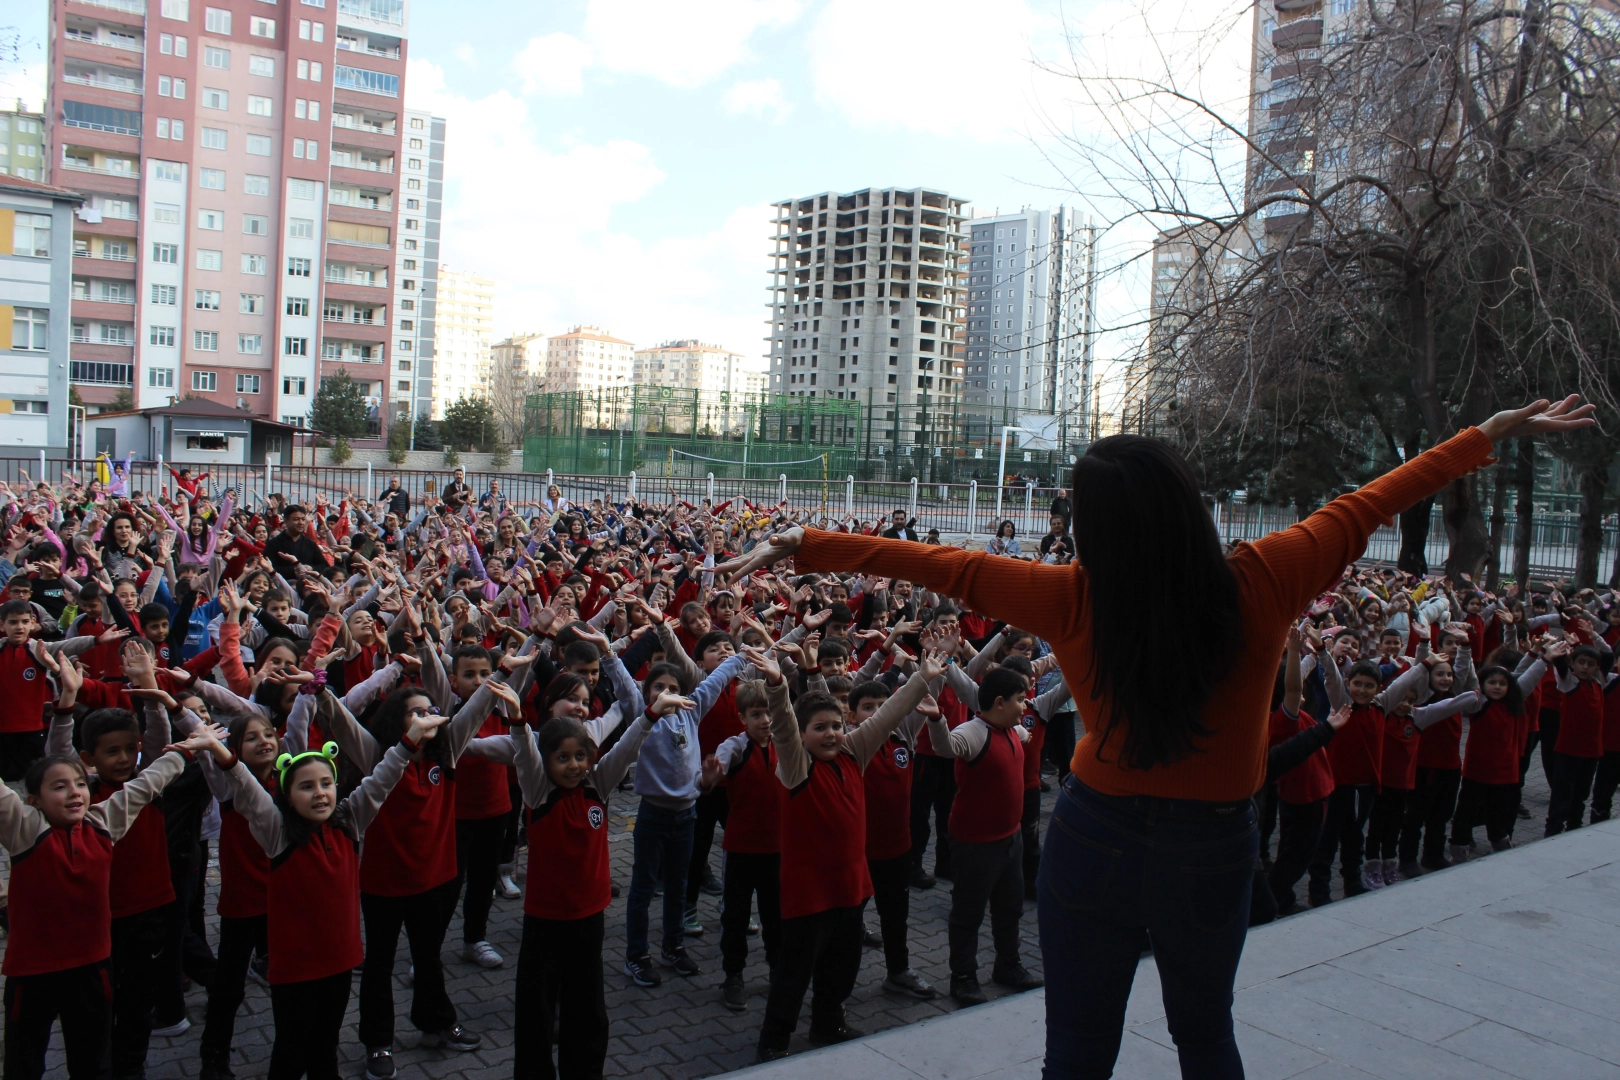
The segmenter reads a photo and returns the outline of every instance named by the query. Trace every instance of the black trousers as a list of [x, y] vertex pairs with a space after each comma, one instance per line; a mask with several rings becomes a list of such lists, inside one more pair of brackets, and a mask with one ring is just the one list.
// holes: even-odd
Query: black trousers
[[844, 1004], [852, 992], [860, 969], [863, 935], [863, 905], [837, 908], [783, 920], [782, 954], [767, 1002], [759, 1043], [760, 1050], [787, 1049], [807, 992], [813, 987], [810, 1028], [813, 1032], [836, 1029], [844, 1023]]
[[874, 902], [879, 918], [887, 971], [892, 974], [898, 974], [910, 969], [908, 940], [909, 926], [909, 881], [913, 866], [911, 854], [906, 853], [894, 858], [867, 863], [874, 890]]
[[1465, 777], [1461, 781], [1458, 803], [1451, 830], [1451, 843], [1466, 846], [1472, 843], [1474, 828], [1483, 824], [1493, 845], [1511, 840], [1519, 806], [1520, 784], [1488, 784]]
[[275, 1032], [267, 1080], [297, 1080], [306, 1075], [312, 1080], [338, 1080], [337, 1049], [351, 992], [352, 973], [347, 970], [324, 978], [302, 982], [271, 985], [271, 998]]
[[1403, 828], [1408, 816], [1411, 792], [1403, 789], [1382, 789], [1374, 796], [1372, 809], [1368, 819], [1367, 840], [1367, 854], [1369, 858], [1384, 859], [1396, 859]]
[[1586, 802], [1592, 792], [1598, 765], [1601, 759], [1577, 757], [1560, 753], [1555, 756], [1549, 808], [1545, 831], [1545, 836], [1552, 836], [1567, 830], [1581, 827]]
[[400, 929], [405, 929], [415, 970], [410, 1020], [423, 1033], [442, 1031], [457, 1024], [457, 1013], [446, 992], [441, 956], [445, 934], [458, 897], [459, 881], [454, 878], [434, 888], [411, 896], [389, 897], [361, 892], [361, 906], [366, 948], [360, 991], [359, 1036], [366, 1049], [391, 1047], [394, 1035], [393, 967]]
[[[514, 1039], [514, 1080], [601, 1080], [608, 1043], [609, 1021], [606, 1009], [603, 966], [604, 914], [600, 913], [578, 920], [547, 920], [525, 915], [516, 979]], [[554, 1016], [557, 1020], [558, 1044], [556, 1065], [552, 1060]]]
[[170, 1026], [185, 1017], [183, 979], [188, 977], [196, 984], [207, 988], [214, 978], [217, 961], [205, 938], [190, 933], [190, 918], [198, 887], [207, 885], [205, 879], [199, 879], [198, 868], [207, 866], [208, 850], [206, 843], [199, 841], [181, 858], [177, 858], [175, 847], [170, 850], [171, 880], [177, 899], [170, 908], [161, 963], [163, 974], [154, 994], [154, 1026]]
[[4, 988], [4, 1075], [7, 1080], [39, 1080], [45, 1074], [46, 1054], [53, 1024], [60, 1019], [69, 1080], [104, 1080], [111, 1075], [112, 985], [108, 960], [62, 971], [36, 975], [6, 977]]
[[1327, 799], [1327, 813], [1319, 843], [1309, 865], [1310, 892], [1313, 897], [1328, 895], [1333, 861], [1336, 853], [1339, 857], [1342, 878], [1347, 881], [1358, 881], [1363, 855], [1363, 830], [1371, 814], [1374, 791], [1373, 785], [1341, 785]]
[[1019, 919], [1023, 909], [1024, 890], [1022, 836], [1016, 832], [1005, 839], [974, 844], [952, 837], [954, 875], [951, 906], [948, 918], [949, 963], [952, 976], [977, 976], [978, 934], [989, 906], [996, 965], [1019, 963]]
[[779, 956], [782, 937], [780, 907], [780, 855], [776, 853], [751, 853], [725, 852], [723, 862], [723, 891], [721, 913], [721, 946], [723, 970], [726, 975], [741, 974], [747, 965], [747, 926], [754, 898], [757, 894], [761, 934], [767, 964], [775, 969]]
[[1403, 862], [1417, 861], [1420, 849], [1423, 861], [1436, 864], [1444, 857], [1448, 823], [1455, 812], [1462, 770], [1419, 767], [1416, 773], [1416, 783], [1408, 801], [1407, 815], [1401, 832], [1398, 857]]
[[918, 763], [911, 794], [911, 814], [912, 858], [914, 867], [921, 867], [929, 845], [931, 815], [937, 828], [938, 840], [935, 851], [935, 873], [945, 877], [951, 874], [951, 854], [948, 821], [956, 789], [954, 760], [920, 753], [912, 758]]
[[1022, 872], [1027, 898], [1034, 898], [1040, 857], [1039, 834], [1040, 804], [1041, 791], [1036, 787], [1024, 791], [1020, 831], [1023, 851], [1022, 858]]
[[112, 920], [111, 972], [113, 993], [112, 1064], [113, 1076], [118, 1078], [143, 1076], [150, 1039], [155, 991], [164, 974], [163, 953], [174, 902], [156, 908]]
[[463, 940], [468, 944], [486, 940], [500, 858], [502, 840], [507, 826], [507, 815], [483, 819], [456, 820], [458, 875], [465, 883], [465, 898], [463, 902], [464, 929]]
[[710, 875], [709, 856], [712, 848], [716, 824], [723, 829], [729, 815], [729, 799], [725, 787], [717, 787], [699, 796], [694, 808], [696, 812], [694, 835], [686, 882], [686, 905], [688, 909], [695, 907], [702, 887]]
[[204, 1063], [227, 1064], [232, 1046], [236, 1016], [244, 999], [248, 969], [255, 949], [267, 955], [267, 915], [245, 918], [220, 917], [219, 946], [214, 978], [209, 986], [204, 1028], [200, 1045], [201, 1057]]
[[1060, 778], [1070, 773], [1076, 743], [1075, 712], [1064, 712], [1055, 715], [1048, 724], [1046, 738], [1043, 753], [1047, 760], [1055, 767]]
[[1287, 907], [1298, 901], [1293, 889], [1305, 873], [1320, 842], [1326, 816], [1328, 800], [1323, 799], [1303, 804], [1295, 804], [1278, 799], [1279, 823], [1277, 853], [1267, 880], [1278, 907]]
[[1276, 784], [1272, 783], [1264, 786], [1259, 793], [1256, 800], [1258, 811], [1259, 849], [1263, 860], [1269, 860], [1271, 839], [1278, 824], [1279, 814], [1279, 798]]
[[1620, 751], [1607, 751], [1599, 762], [1595, 775], [1591, 804], [1591, 822], [1595, 823], [1611, 819], [1614, 796], [1620, 786]]
[[509, 793], [512, 803], [512, 810], [502, 818], [503, 830], [500, 844], [498, 865], [514, 864], [526, 821], [522, 802], [521, 789], [514, 783], [509, 786]]
[[46, 731], [33, 732], [22, 732], [0, 733], [0, 781], [16, 783], [24, 779], [26, 773], [33, 763], [43, 757], [46, 745]]
[[1556, 763], [1559, 756], [1555, 749], [1561, 725], [1561, 711], [1542, 709], [1539, 715], [1540, 740], [1541, 756], [1544, 773], [1550, 788], [1555, 782]]

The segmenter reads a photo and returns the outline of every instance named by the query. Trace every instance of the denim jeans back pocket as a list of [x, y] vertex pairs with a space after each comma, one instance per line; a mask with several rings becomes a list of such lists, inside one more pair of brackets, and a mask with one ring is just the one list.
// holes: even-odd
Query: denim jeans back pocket
[[1077, 913], [1094, 913], [1102, 910], [1109, 900], [1124, 852], [1101, 839], [1086, 835], [1083, 829], [1095, 820], [1083, 812], [1065, 812], [1060, 803], [1059, 811], [1051, 817], [1044, 853], [1040, 861], [1038, 887], [1066, 911]]

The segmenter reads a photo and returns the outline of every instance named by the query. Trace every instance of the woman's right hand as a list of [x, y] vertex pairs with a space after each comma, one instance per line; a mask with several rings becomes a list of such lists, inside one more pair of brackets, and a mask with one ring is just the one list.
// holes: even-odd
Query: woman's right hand
[[1502, 410], [1478, 426], [1494, 443], [1509, 438], [1563, 433], [1594, 425], [1596, 421], [1592, 414], [1597, 410], [1594, 404], [1578, 405], [1580, 395], [1571, 395], [1555, 404], [1543, 398], [1517, 410]]
[[746, 554], [738, 558], [715, 566], [713, 571], [736, 579], [769, 566], [798, 552], [804, 539], [804, 529], [800, 526], [795, 526], [772, 535], [766, 542], [758, 544]]

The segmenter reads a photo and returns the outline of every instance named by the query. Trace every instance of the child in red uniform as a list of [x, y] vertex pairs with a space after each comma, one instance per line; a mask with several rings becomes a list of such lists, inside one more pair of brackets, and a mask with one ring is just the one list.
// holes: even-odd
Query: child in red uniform
[[1545, 835], [1550, 836], [1581, 826], [1586, 802], [1591, 794], [1598, 764], [1604, 755], [1604, 692], [1610, 681], [1620, 676], [1604, 671], [1599, 648], [1581, 644], [1569, 652], [1567, 661], [1557, 663], [1557, 688], [1562, 696], [1560, 726], [1555, 747], [1556, 755]]
[[[1492, 662], [1478, 673], [1481, 688], [1480, 697], [1467, 708], [1468, 736], [1465, 746], [1458, 803], [1451, 830], [1451, 853], [1453, 863], [1467, 859], [1476, 826], [1483, 824], [1494, 852], [1510, 847], [1521, 788], [1519, 762], [1528, 729], [1528, 697], [1534, 694], [1548, 668], [1544, 660], [1535, 658], [1517, 676]], [[1558, 642], [1546, 651], [1556, 658], [1567, 646]]]
[[951, 730], [940, 720], [931, 720], [929, 734], [937, 754], [954, 759], [957, 789], [949, 824], [954, 876], [951, 911], [948, 919], [952, 997], [965, 1006], [986, 1002], [977, 977], [977, 938], [988, 903], [996, 955], [992, 980], [1017, 992], [1038, 988], [1044, 982], [1027, 971], [1019, 959], [1018, 921], [1023, 905], [1021, 816], [1023, 809], [1024, 752], [1029, 733], [1022, 723], [1028, 680], [1012, 668], [1004, 666], [989, 670], [978, 686], [977, 716]]
[[750, 648], [747, 657], [765, 676], [771, 712], [772, 739], [778, 755], [777, 776], [790, 793], [782, 825], [782, 954], [767, 1004], [758, 1050], [762, 1062], [784, 1057], [806, 993], [814, 982], [810, 1034], [813, 1041], [833, 1044], [861, 1036], [845, 1022], [844, 1006], [858, 974], [862, 943], [862, 910], [872, 891], [865, 855], [866, 815], [862, 772], [893, 730], [922, 700], [929, 682], [943, 671], [944, 659], [937, 651], [925, 654], [918, 672], [867, 721], [846, 735], [843, 710], [829, 695], [810, 693], [800, 699], [795, 710], [788, 707], [787, 688], [777, 665], [766, 654]]
[[[536, 737], [520, 718], [512, 727], [514, 757], [525, 804], [532, 810], [528, 831], [530, 853], [524, 903], [525, 914], [515, 993], [514, 1080], [550, 1080], [559, 1074], [568, 1080], [601, 1076], [608, 1038], [603, 961], [605, 910], [610, 901], [607, 801], [658, 719], [693, 703], [677, 694], [662, 694], [641, 716], [632, 718], [618, 742], [595, 763], [595, 743], [579, 719], [558, 716], [547, 720]], [[491, 684], [514, 717], [520, 717], [518, 697], [508, 687]], [[554, 1017], [559, 1021], [557, 1064], [551, 1058]]]
[[[346, 800], [337, 800], [336, 743], [328, 743], [319, 751], [282, 755], [277, 762], [277, 793], [273, 798], [255, 776], [216, 739], [211, 748], [217, 765], [225, 771], [235, 793], [233, 803], [272, 862], [267, 887], [267, 936], [270, 958], [269, 977], [275, 1031], [268, 1080], [337, 1080], [337, 1043], [351, 992], [352, 969], [361, 963], [359, 840], [411, 763], [411, 755], [429, 743], [446, 718], [436, 715], [428, 697], [418, 694], [405, 702], [406, 725], [402, 736]], [[336, 725], [337, 700], [324, 688], [317, 693], [323, 726]]]
[[[1293, 888], [1304, 874], [1321, 836], [1328, 799], [1334, 788], [1332, 768], [1326, 746], [1277, 778], [1279, 832], [1277, 852], [1268, 880], [1280, 917], [1302, 910]], [[1288, 631], [1281, 692], [1275, 703], [1270, 721], [1268, 747], [1275, 747], [1317, 726], [1317, 719], [1301, 711], [1304, 678], [1318, 661], [1315, 655], [1301, 659], [1301, 633], [1297, 626]]]
[[34, 762], [44, 756], [46, 735], [45, 707], [54, 695], [47, 676], [48, 668], [42, 657], [45, 651], [44, 643], [30, 640], [37, 625], [33, 607], [29, 601], [13, 599], [0, 604], [0, 627], [4, 633], [4, 641], [0, 645], [0, 695], [4, 696], [6, 707], [0, 710], [0, 780], [15, 782], [23, 779]]
[[[487, 930], [500, 861], [500, 845], [512, 807], [506, 765], [466, 755], [457, 765], [455, 807], [458, 878], [464, 881], [462, 959], [488, 969], [501, 967], [505, 961], [487, 940]], [[494, 665], [490, 652], [479, 645], [457, 647], [452, 657], [452, 688], [461, 701], [469, 700], [492, 674]], [[493, 709], [477, 732], [477, 737], [495, 737], [506, 733], [506, 718]], [[442, 711], [450, 712], [446, 702], [439, 703]]]
[[95, 1080], [105, 1075], [112, 1021], [110, 956], [112, 952], [110, 882], [115, 846], [138, 824], [142, 811], [185, 766], [183, 754], [167, 752], [106, 798], [93, 803], [85, 764], [71, 756], [43, 757], [31, 765], [24, 779], [26, 802], [0, 784], [0, 843], [11, 856], [10, 933], [4, 964], [4, 1075], [10, 1080], [36, 1080], [43, 1075], [52, 1025], [60, 1016], [68, 1076], [74, 1080]]

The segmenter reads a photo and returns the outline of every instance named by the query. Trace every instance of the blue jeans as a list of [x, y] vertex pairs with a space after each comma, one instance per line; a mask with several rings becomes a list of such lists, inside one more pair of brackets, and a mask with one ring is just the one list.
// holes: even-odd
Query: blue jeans
[[633, 863], [626, 918], [627, 936], [627, 958], [632, 960], [649, 953], [650, 906], [655, 890], [661, 879], [663, 890], [663, 945], [666, 949], [681, 946], [684, 930], [686, 880], [693, 841], [696, 815], [693, 808], [676, 811], [654, 805], [643, 799], [639, 805], [633, 833]]
[[1244, 1076], [1231, 1018], [1235, 974], [1245, 939], [1259, 840], [1253, 805], [1104, 796], [1068, 776], [1051, 818], [1038, 876], [1038, 913], [1046, 984], [1047, 1036], [1044, 1079], [1109, 1078], [1121, 1045], [1127, 1000], [1141, 954], [1151, 946], [1159, 970], [1169, 1030], [1177, 1046], [1183, 1079], [1231, 1080]]

